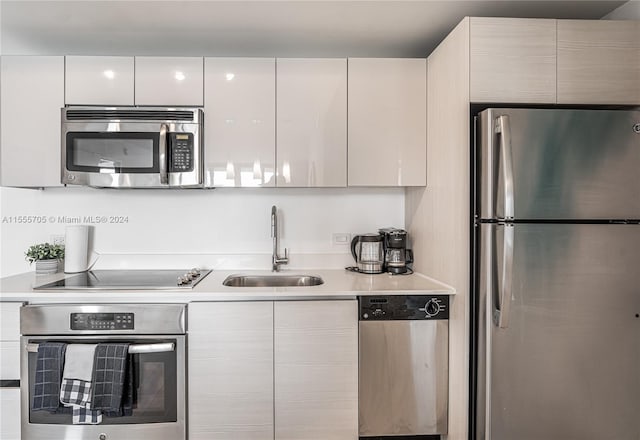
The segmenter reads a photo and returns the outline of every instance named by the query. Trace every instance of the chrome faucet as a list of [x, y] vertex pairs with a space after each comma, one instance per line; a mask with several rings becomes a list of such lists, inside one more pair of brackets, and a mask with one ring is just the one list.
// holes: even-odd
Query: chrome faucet
[[285, 254], [284, 258], [278, 256], [278, 234], [277, 209], [275, 205], [271, 208], [271, 235], [273, 239], [272, 266], [272, 271], [276, 272], [280, 270], [280, 265], [289, 263], [288, 255], [288, 251], [285, 247]]

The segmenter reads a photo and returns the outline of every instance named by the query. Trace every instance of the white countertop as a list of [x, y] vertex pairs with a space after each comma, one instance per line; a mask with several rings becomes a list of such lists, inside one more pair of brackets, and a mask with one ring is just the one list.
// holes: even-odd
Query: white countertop
[[32, 290], [33, 286], [60, 279], [66, 276], [62, 273], [37, 277], [33, 271], [0, 279], [0, 301], [7, 302], [52, 303], [103, 302], [184, 303], [200, 301], [292, 300], [353, 298], [359, 295], [380, 295], [409, 294], [414, 295], [455, 294], [455, 289], [429, 277], [418, 273], [410, 275], [398, 275], [382, 274], [370, 275], [355, 273], [344, 270], [282, 270], [280, 274], [299, 274], [319, 276], [324, 280], [324, 284], [318, 286], [300, 287], [226, 287], [222, 283], [230, 274], [269, 275], [273, 273], [265, 270], [217, 270], [212, 272], [192, 289], [156, 290]]

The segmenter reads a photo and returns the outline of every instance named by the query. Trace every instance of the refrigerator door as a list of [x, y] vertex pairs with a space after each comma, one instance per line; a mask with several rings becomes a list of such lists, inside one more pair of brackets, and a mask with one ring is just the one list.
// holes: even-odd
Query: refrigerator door
[[640, 219], [640, 111], [622, 110], [506, 109], [487, 109], [479, 114], [477, 145], [480, 207], [478, 215], [483, 219], [591, 219]]
[[[640, 373], [640, 269], [640, 225], [577, 224], [481, 224], [479, 252], [480, 272], [478, 283], [480, 313], [478, 349], [478, 377], [476, 411], [476, 440], [638, 440], [640, 436]], [[503, 241], [513, 235], [512, 269], [510, 273], [502, 273], [512, 248]], [[511, 289], [502, 295], [505, 284]]]

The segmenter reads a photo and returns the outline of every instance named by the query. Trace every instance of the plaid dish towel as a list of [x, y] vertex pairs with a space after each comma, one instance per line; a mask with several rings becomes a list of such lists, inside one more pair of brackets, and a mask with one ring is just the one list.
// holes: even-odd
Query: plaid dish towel
[[90, 405], [92, 409], [105, 411], [111, 413], [120, 413], [122, 409], [123, 395], [127, 365], [128, 349], [129, 343], [102, 343], [97, 346], [95, 353], [93, 374], [92, 376], [93, 394]]
[[68, 344], [65, 355], [65, 363], [61, 388], [60, 389], [60, 402], [66, 406], [73, 408], [72, 424], [99, 424], [102, 420], [102, 416], [100, 411], [91, 410], [90, 402], [91, 404], [92, 385], [91, 381], [94, 362], [94, 356], [97, 344]]
[[50, 342], [43, 342], [38, 345], [38, 350], [36, 364], [35, 381], [35, 385], [32, 406], [32, 410], [47, 410], [54, 413], [60, 406], [59, 396], [61, 385], [61, 381], [66, 347], [66, 343]]

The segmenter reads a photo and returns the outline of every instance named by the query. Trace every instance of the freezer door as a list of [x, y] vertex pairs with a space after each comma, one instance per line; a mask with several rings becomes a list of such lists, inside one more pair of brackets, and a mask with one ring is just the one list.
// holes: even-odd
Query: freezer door
[[485, 219], [640, 219], [640, 111], [622, 110], [505, 109], [487, 109], [479, 114], [476, 144], [478, 160], [479, 217]]
[[[476, 440], [640, 440], [640, 269], [640, 225], [570, 224], [517, 224], [513, 226], [482, 224], [479, 251], [481, 266], [478, 286], [480, 310], [477, 400], [476, 405]], [[503, 275], [504, 260], [512, 249], [504, 244], [504, 236], [513, 238], [512, 273]], [[510, 289], [502, 295], [505, 280]], [[499, 324], [506, 311], [509, 316]]]

